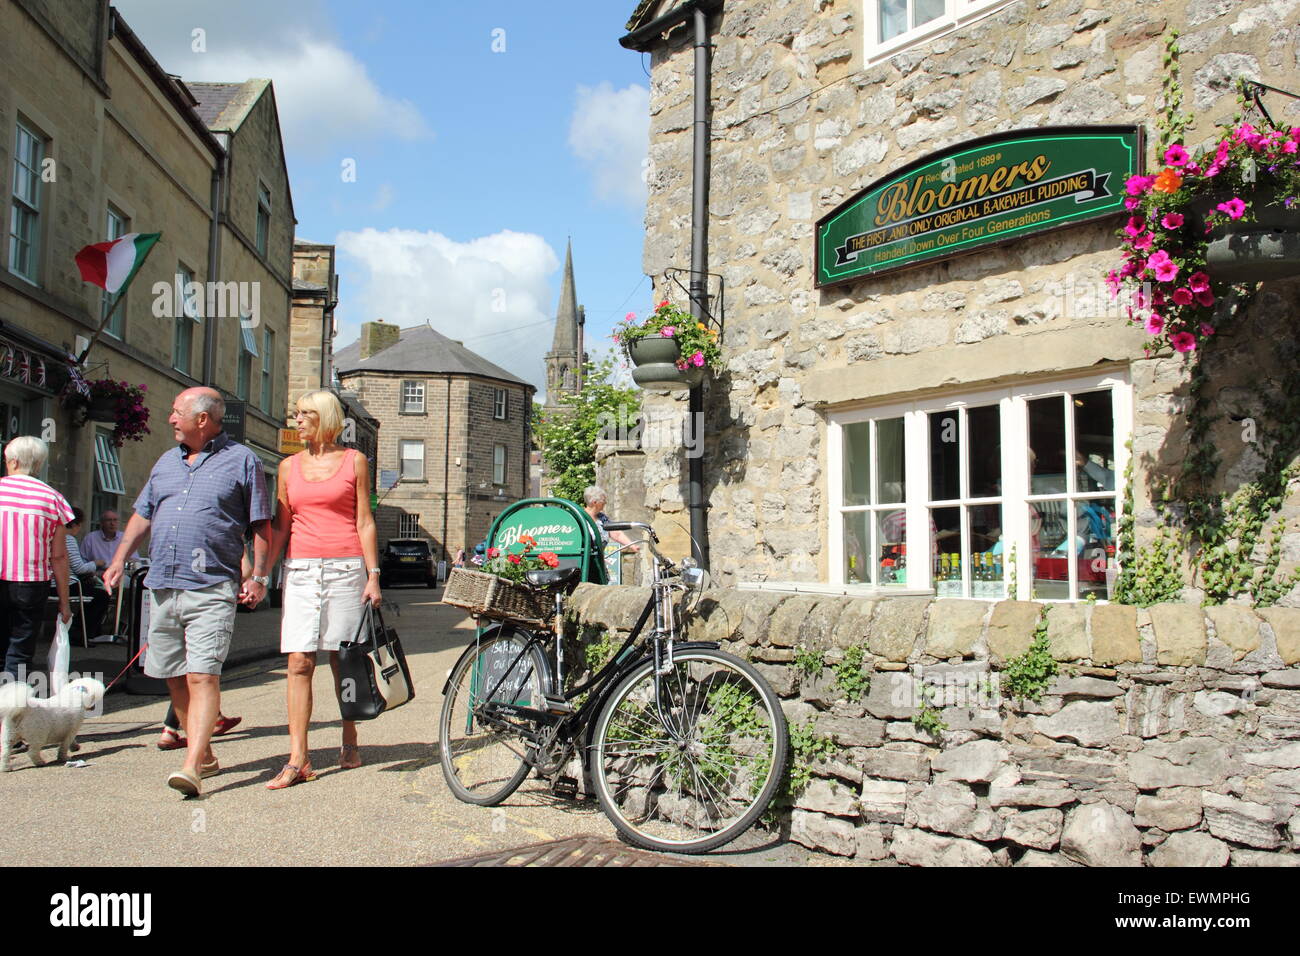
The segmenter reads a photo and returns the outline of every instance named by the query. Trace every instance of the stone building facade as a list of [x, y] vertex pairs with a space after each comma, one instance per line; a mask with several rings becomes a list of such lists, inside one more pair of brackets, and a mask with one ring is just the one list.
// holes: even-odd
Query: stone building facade
[[[167, 420], [174, 395], [186, 387], [210, 383], [233, 399], [241, 391], [239, 351], [248, 324], [260, 356], [247, 368], [249, 398], [245, 438], [274, 476], [283, 404], [293, 213], [270, 85], [231, 84], [246, 99], [238, 120], [218, 119], [233, 97], [199, 96], [182, 81], [168, 75], [106, 0], [18, 0], [0, 5], [0, 198], [6, 227], [0, 235], [0, 335], [33, 370], [0, 377], [5, 436], [42, 433], [52, 444], [47, 480], [92, 515], [105, 507], [129, 508], [158, 456], [173, 443]], [[58, 399], [73, 357], [84, 349], [108, 309], [103, 291], [81, 280], [73, 257], [82, 246], [128, 233], [163, 232], [109, 325], [90, 349], [83, 370], [88, 379], [109, 377], [147, 386], [151, 435], [116, 450], [108, 440], [112, 425], [73, 426], [74, 415]], [[267, 241], [258, 244], [257, 182], [245, 180], [245, 170], [256, 170], [269, 198], [269, 213], [261, 219]], [[176, 293], [177, 277], [205, 290], [197, 297]], [[236, 192], [252, 189], [252, 207]]]
[[534, 387], [425, 325], [404, 329], [379, 321], [364, 324], [359, 341], [336, 352], [335, 362], [341, 386], [353, 392], [379, 425], [378, 466], [381, 478], [376, 518], [380, 543], [392, 538], [422, 538], [431, 542], [438, 560], [451, 560], [459, 548], [469, 549], [485, 538], [494, 518], [511, 502], [529, 496], [531, 432], [530, 420]]
[[[1144, 334], [1109, 304], [1103, 277], [1119, 264], [1119, 214], [853, 282], [818, 283], [814, 246], [818, 223], [872, 184], [935, 152], [997, 133], [1053, 127], [1137, 126], [1147, 135], [1146, 164], [1152, 163], [1167, 34], [1179, 32], [1184, 106], [1196, 116], [1187, 143], [1211, 142], [1237, 109], [1237, 81], [1242, 77], [1300, 90], [1296, 2], [1020, 0], [919, 5], [870, 0], [706, 1], [712, 45], [707, 268], [725, 278], [725, 370], [705, 384], [706, 476], [712, 570], [720, 582], [848, 591], [867, 586], [959, 596], [1107, 600], [1114, 582], [1116, 529], [1126, 513], [1136, 518], [1139, 549], [1157, 536], [1153, 488], [1176, 475], [1187, 452], [1190, 363], [1182, 355], [1144, 354]], [[1261, 471], [1261, 447], [1241, 440], [1241, 420], [1261, 415], [1295, 354], [1300, 285], [1283, 280], [1265, 283], [1207, 362], [1217, 416], [1208, 434], [1222, 461], [1215, 487], [1228, 493]], [[637, 48], [651, 50], [650, 163], [644, 266], [662, 296], [677, 299], [663, 273], [690, 267], [693, 53], [690, 16], [666, 35], [641, 38]], [[643, 466], [644, 502], [669, 534], [685, 514], [686, 464], [680, 447], [646, 451]], [[1291, 496], [1280, 513], [1281, 578], [1300, 560], [1300, 510]], [[681, 3], [644, 2], [627, 27], [633, 32]], [[1267, 100], [1274, 120], [1300, 126], [1300, 101]], [[646, 394], [649, 413], [667, 416], [685, 400]], [[943, 8], [937, 19], [913, 27], [892, 17], [903, 6], [917, 19]], [[1089, 562], [1068, 560], [1066, 542], [1087, 539]], [[1300, 593], [1289, 585], [1278, 603], [1300, 605]], [[1132, 501], [1126, 501], [1123, 476], [1133, 466]], [[1187, 567], [1189, 601], [1201, 596]], [[949, 448], [938, 436], [951, 425]]]

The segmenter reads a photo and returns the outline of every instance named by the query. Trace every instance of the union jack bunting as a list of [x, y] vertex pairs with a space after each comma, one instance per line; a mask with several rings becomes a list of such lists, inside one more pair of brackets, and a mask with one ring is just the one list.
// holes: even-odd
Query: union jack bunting
[[0, 361], [0, 368], [5, 376], [12, 377], [15, 370], [15, 351], [13, 346], [6, 344], [0, 345], [4, 352], [3, 357]]
[[24, 350], [19, 350], [18, 372], [17, 376], [19, 380], [25, 384], [31, 384], [32, 374], [32, 363], [30, 354]]
[[35, 357], [35, 363], [33, 371], [33, 384], [39, 387], [45, 387], [47, 374], [45, 360], [40, 357]]

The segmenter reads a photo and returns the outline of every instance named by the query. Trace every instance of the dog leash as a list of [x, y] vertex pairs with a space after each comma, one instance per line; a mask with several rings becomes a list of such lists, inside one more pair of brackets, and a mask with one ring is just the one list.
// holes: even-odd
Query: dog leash
[[148, 646], [143, 644], [135, 656], [127, 664], [122, 670], [105, 688], [105, 695], [127, 672]]

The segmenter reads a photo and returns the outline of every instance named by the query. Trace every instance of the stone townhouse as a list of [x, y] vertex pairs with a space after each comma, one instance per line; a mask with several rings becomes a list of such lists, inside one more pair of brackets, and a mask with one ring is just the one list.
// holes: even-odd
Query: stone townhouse
[[[274, 474], [284, 398], [293, 216], [273, 97], [268, 82], [207, 85], [200, 95], [160, 66], [116, 11], [102, 0], [9, 0], [0, 6], [0, 191], [6, 227], [0, 235], [0, 344], [18, 359], [0, 383], [6, 438], [18, 433], [44, 434], [51, 439], [50, 483], [93, 514], [107, 507], [128, 508], [156, 459], [173, 442], [166, 421], [174, 394], [187, 387], [210, 383], [246, 406], [231, 422]], [[151, 435], [116, 450], [109, 439], [113, 425], [94, 423], [79, 427], [57, 396], [68, 380], [70, 356], [82, 352], [110, 307], [102, 290], [81, 281], [73, 256], [84, 245], [134, 232], [163, 234], [85, 360], [84, 375], [147, 385]], [[202, 290], [197, 296], [183, 291], [192, 281]]]
[[[623, 44], [652, 52], [650, 164], [644, 267], [664, 297], [679, 299], [664, 270], [690, 267], [693, 9], [707, 10], [711, 67], [707, 269], [722, 276], [726, 371], [707, 383], [705, 480], [713, 571], [725, 582], [800, 582], [840, 588], [869, 585], [971, 597], [1037, 596], [1053, 600], [1106, 599], [1116, 577], [1115, 534], [1125, 507], [1123, 474], [1131, 459], [1139, 540], [1154, 533], [1149, 488], [1180, 463], [1187, 367], [1180, 356], [1144, 356], [1144, 335], [1110, 304], [1103, 277], [1117, 265], [1125, 168], [1111, 175], [1110, 213], [1017, 238], [1017, 221], [995, 224], [1005, 230], [928, 252], [893, 244], [888, 268], [865, 267], [867, 252], [837, 251], [836, 223], [873, 187], [923, 165], [940, 189], [945, 153], [998, 166], [1013, 132], [1052, 127], [1056, 145], [1035, 142], [1061, 170], [1089, 142], [1108, 135], [1133, 172], [1150, 161], [1161, 90], [1165, 35], [1180, 32], [1185, 106], [1196, 114], [1188, 144], [1209, 140], [1236, 109], [1236, 80], [1247, 76], [1290, 91], [1300, 88], [1291, 4], [1248, 3], [936, 0], [834, 0], [830, 2], [641, 3]], [[1215, 382], [1230, 391], [1260, 368], [1250, 346], [1297, 305], [1294, 284], [1267, 283], [1243, 329]], [[680, 518], [686, 503], [686, 468], [679, 448], [658, 449], [644, 457], [647, 511]], [[1258, 465], [1257, 449], [1238, 440], [1220, 442], [1229, 485]], [[1300, 119], [1300, 103], [1280, 96], [1268, 106], [1279, 121]], [[1287, 568], [1300, 558], [1300, 535], [1288, 523], [1283, 539]], [[1066, 559], [1069, 541], [1086, 543], [1087, 561]]]
[[[1211, 0], [684, 0], [644, 0], [620, 43], [651, 54], [649, 178], [644, 265], [660, 296], [684, 304], [665, 271], [691, 269], [693, 185], [707, 183], [706, 243], [710, 321], [722, 328], [723, 370], [703, 383], [703, 493], [714, 582], [688, 620], [689, 633], [751, 659], [776, 690], [800, 743], [791, 754], [810, 782], [782, 802], [781, 834], [829, 854], [918, 865], [1295, 866], [1300, 810], [1295, 728], [1300, 709], [1300, 533], [1293, 466], [1300, 448], [1296, 278], [1274, 278], [1218, 303], [1221, 330], [1194, 355], [1144, 350], [1145, 336], [1109, 298], [1104, 276], [1120, 265], [1126, 176], [1156, 170], [1167, 37], [1177, 31], [1183, 107], [1195, 114], [1184, 141], [1213, 144], [1235, 114], [1241, 77], [1300, 93], [1300, 3]], [[621, 496], [610, 513], [653, 520], [667, 546], [681, 555], [691, 485], [686, 450], [642, 438], [641, 449], [603, 448], [601, 482]], [[630, 630], [645, 592], [583, 585], [573, 599], [580, 621], [597, 629]], [[693, 177], [693, 105], [702, 88], [707, 103], [705, 176]], [[686, 393], [646, 393], [646, 419], [658, 424], [686, 411]], [[1263, 108], [1284, 128], [1300, 125], [1300, 102], [1268, 93]], [[982, 218], [966, 219], [967, 189], [990, 201]]]
[[380, 544], [391, 538], [421, 538], [431, 541], [437, 560], [451, 560], [459, 548], [469, 549], [485, 538], [493, 520], [506, 505], [529, 495], [532, 403], [535, 387], [425, 325], [402, 329], [379, 320], [363, 324], [359, 341], [335, 352], [335, 366], [341, 387], [350, 390], [379, 423], [380, 502], [376, 515]]
[[338, 276], [335, 270], [335, 246], [294, 239], [293, 307], [291, 321], [285, 418], [285, 430], [280, 441], [280, 451], [289, 455], [302, 447], [297, 437], [294, 414], [298, 397], [314, 389], [334, 389], [344, 407], [345, 427], [340, 443], [356, 448], [367, 457], [370, 467], [370, 484], [373, 493], [378, 481], [378, 420], [372, 416], [354, 393], [339, 389], [334, 364], [333, 340], [337, 332], [334, 310], [338, 301]]

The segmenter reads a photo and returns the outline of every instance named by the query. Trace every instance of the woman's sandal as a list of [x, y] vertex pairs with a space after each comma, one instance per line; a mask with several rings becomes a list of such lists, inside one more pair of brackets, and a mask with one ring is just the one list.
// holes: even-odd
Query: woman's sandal
[[297, 784], [316, 780], [317, 776], [307, 763], [302, 769], [287, 762], [275, 779], [265, 785], [268, 790], [278, 790], [293, 786]]
[[[356, 769], [362, 766], [358, 745], [349, 745], [345, 744], [341, 746], [339, 761], [339, 765], [340, 769]], [[349, 753], [353, 756], [349, 758]]]

